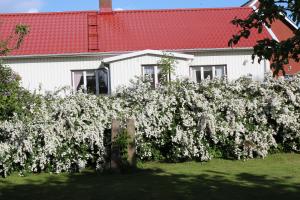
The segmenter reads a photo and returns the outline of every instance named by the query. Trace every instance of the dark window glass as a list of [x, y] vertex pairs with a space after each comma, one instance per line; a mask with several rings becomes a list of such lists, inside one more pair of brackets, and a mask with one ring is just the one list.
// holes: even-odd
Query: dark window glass
[[155, 79], [154, 66], [145, 66], [144, 69], [144, 74], [147, 79], [150, 79], [151, 84], [154, 89], [155, 87]]
[[293, 79], [293, 75], [286, 75], [284, 76], [285, 80], [292, 80]]
[[195, 70], [196, 75], [196, 79], [197, 83], [200, 83], [202, 78], [201, 75], [201, 70], [197, 70], [196, 72]]
[[158, 84], [162, 82], [165, 82], [166, 81], [166, 77], [162, 74], [162, 69], [161, 68], [157, 68], [157, 74], [158, 80]]
[[108, 73], [106, 69], [102, 69], [98, 71], [99, 88], [99, 94], [108, 94]]
[[88, 71], [86, 72], [87, 86], [87, 93], [92, 94], [96, 94], [96, 80], [95, 71]]
[[213, 74], [212, 67], [205, 67], [204, 70], [204, 79], [208, 79], [209, 77], [210, 81], [213, 77]]

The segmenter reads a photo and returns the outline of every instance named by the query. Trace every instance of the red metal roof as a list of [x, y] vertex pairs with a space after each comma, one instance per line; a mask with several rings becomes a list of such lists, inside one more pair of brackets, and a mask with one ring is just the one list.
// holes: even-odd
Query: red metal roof
[[[47, 13], [25, 14], [0, 14], [0, 32], [2, 38], [6, 36], [13, 31], [13, 27], [18, 23], [27, 24], [30, 28], [30, 33], [26, 38], [20, 49], [12, 52], [12, 55], [32, 55], [55, 54], [85, 53], [90, 52], [106, 52], [129, 51], [149, 49], [161, 50], [184, 49], [197, 49], [228, 48], [227, 44], [232, 35], [239, 30], [229, 22], [236, 17], [245, 18], [252, 12], [251, 8], [238, 8], [198, 9], [149, 10], [119, 11], [115, 11], [112, 13], [99, 13], [96, 11], [74, 12]], [[247, 47], [252, 47], [258, 39], [269, 37], [268, 32], [264, 30], [263, 34], [259, 34], [255, 31], [248, 40], [242, 40], [236, 47], [242, 48]]]
[[4, 38], [13, 32], [14, 27], [18, 24], [27, 24], [30, 28], [30, 33], [26, 36], [25, 40], [20, 49], [12, 52], [13, 55], [57, 54], [74, 53], [87, 52], [87, 46], [88, 42], [87, 33], [87, 12], [75, 12], [65, 13], [61, 13], [50, 13], [28, 14], [10, 14], [0, 15], [0, 30], [1, 38]]

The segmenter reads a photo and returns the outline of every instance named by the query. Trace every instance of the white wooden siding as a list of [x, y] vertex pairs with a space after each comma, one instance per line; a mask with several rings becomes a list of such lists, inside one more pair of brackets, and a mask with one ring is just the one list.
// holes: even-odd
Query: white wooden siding
[[[43, 91], [51, 91], [64, 86], [72, 86], [72, 77], [71, 72], [72, 70], [95, 69], [99, 68], [104, 57], [98, 56], [100, 57], [80, 57], [58, 58], [35, 58], [5, 59], [5, 62], [15, 71], [19, 73], [22, 78], [22, 83], [25, 88], [32, 90], [38, 89], [41, 84]], [[191, 77], [190, 72], [190, 66], [213, 65], [227, 65], [227, 75], [230, 80], [235, 80], [241, 76], [251, 74], [255, 80], [263, 80], [266, 69], [263, 61], [259, 65], [256, 61], [253, 65], [251, 57], [252, 51], [242, 51], [206, 52], [190, 53], [196, 56], [193, 61], [181, 59], [177, 59], [177, 63], [175, 68], [176, 76], [172, 76], [172, 79], [178, 78], [186, 78]], [[119, 87], [128, 84], [130, 80], [142, 75], [142, 65], [156, 65], [161, 58], [159, 56], [145, 55], [144, 56], [136, 57], [111, 63], [110, 65], [111, 85], [112, 93]], [[267, 61], [267, 69], [269, 68], [269, 64]]]
[[[190, 66], [217, 65], [227, 65], [227, 76], [229, 80], [235, 80], [242, 76], [246, 76], [250, 74], [254, 80], [262, 81], [264, 78], [265, 71], [269, 69], [269, 65], [265, 66], [265, 62], [263, 60], [260, 64], [256, 61], [252, 64], [252, 51], [241, 51], [231, 50], [233, 51], [213, 52], [206, 52], [192, 53], [195, 57], [193, 61], [179, 59], [175, 60], [177, 61], [175, 69], [176, 76], [172, 76], [172, 79], [179, 78], [191, 78]], [[119, 61], [110, 64], [111, 72], [111, 81], [112, 91], [115, 91], [118, 87], [129, 84], [127, 83], [136, 76], [142, 76], [142, 65], [156, 65], [161, 58], [162, 57], [147, 55]]]
[[240, 51], [232, 50], [234, 51], [214, 52], [209, 52], [195, 53], [195, 58], [191, 64], [192, 66], [203, 65], [227, 65], [227, 75], [229, 80], [233, 80], [237, 79], [242, 76], [246, 76], [249, 74], [251, 74], [254, 80], [263, 81], [265, 72], [268, 70], [269, 66], [265, 66], [265, 62], [263, 60], [260, 64], [256, 61], [252, 64], [252, 51]]
[[22, 77], [22, 83], [23, 87], [32, 91], [39, 88], [40, 84], [43, 91], [52, 91], [58, 88], [66, 86], [72, 86], [72, 76], [71, 71], [73, 70], [92, 69], [96, 69], [100, 67], [101, 61], [101, 57], [74, 57], [72, 58], [50, 58], [28, 59], [11, 59], [5, 60], [6, 65], [7, 64]]
[[[111, 84], [112, 92], [114, 92], [117, 88], [121, 86], [128, 85], [132, 79], [133, 79], [138, 76], [142, 76], [142, 66], [145, 65], [157, 65], [161, 58], [160, 56], [144, 55], [146, 56], [142, 56], [129, 59], [111, 63], [110, 65], [111, 75]], [[170, 77], [174, 80], [176, 77], [184, 77], [188, 78], [189, 76], [189, 63], [187, 60], [177, 59], [177, 63], [175, 67], [175, 75]]]

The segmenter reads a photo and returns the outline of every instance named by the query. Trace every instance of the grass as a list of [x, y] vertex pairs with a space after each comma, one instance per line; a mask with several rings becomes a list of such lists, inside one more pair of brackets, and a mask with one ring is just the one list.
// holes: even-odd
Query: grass
[[215, 199], [250, 200], [270, 199], [274, 200], [293, 199], [299, 199], [300, 195], [300, 154], [278, 154], [272, 155], [265, 159], [258, 159], [246, 161], [233, 161], [216, 159], [206, 163], [200, 163], [192, 162], [175, 164], [155, 163], [154, 162], [141, 164], [138, 170], [134, 172], [125, 174], [99, 174], [89, 171], [79, 174], [66, 174], [54, 175], [48, 174], [30, 175], [27, 177], [20, 177], [15, 174], [5, 179], [0, 178], [0, 199], [11, 200], [18, 199], [27, 200], [52, 200], [57, 199], [65, 200], [69, 199], [76, 200], [102, 200], [111, 200], [115, 199], [126, 200], [135, 200], [139, 199], [146, 200], [155, 199], [159, 200], [200, 199]]

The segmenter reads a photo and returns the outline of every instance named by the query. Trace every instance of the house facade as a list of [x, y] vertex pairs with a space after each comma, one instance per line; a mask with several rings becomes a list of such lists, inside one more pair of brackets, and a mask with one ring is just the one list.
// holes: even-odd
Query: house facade
[[183, 78], [188, 78], [196, 82], [209, 78], [221, 77], [226, 76], [230, 80], [235, 80], [242, 76], [251, 76], [254, 80], [263, 81], [264, 74], [270, 70], [270, 64], [267, 60], [260, 62], [252, 62], [253, 45], [260, 39], [270, 37], [275, 33], [266, 28], [261, 35], [254, 31], [250, 38], [242, 41], [233, 48], [228, 48], [228, 40], [239, 30], [229, 22], [236, 17], [245, 18], [253, 11], [250, 7], [188, 9], [113, 11], [111, 0], [100, 0], [100, 11], [65, 12], [20, 14], [0, 14], [0, 20], [2, 24], [0, 31], [3, 38], [9, 35], [17, 24], [25, 24], [30, 27], [30, 31], [21, 48], [2, 58], [4, 62], [8, 65], [22, 77], [22, 85], [29, 90], [34, 90], [40, 87], [45, 91], [52, 91], [60, 87], [69, 86], [76, 90], [82, 87], [88, 92], [98, 94], [112, 94], [118, 87], [126, 85], [137, 76], [151, 76], [154, 85], [159, 83], [160, 69], [159, 62], [164, 56], [172, 57], [175, 61], [175, 73], [171, 75], [170, 79]]

